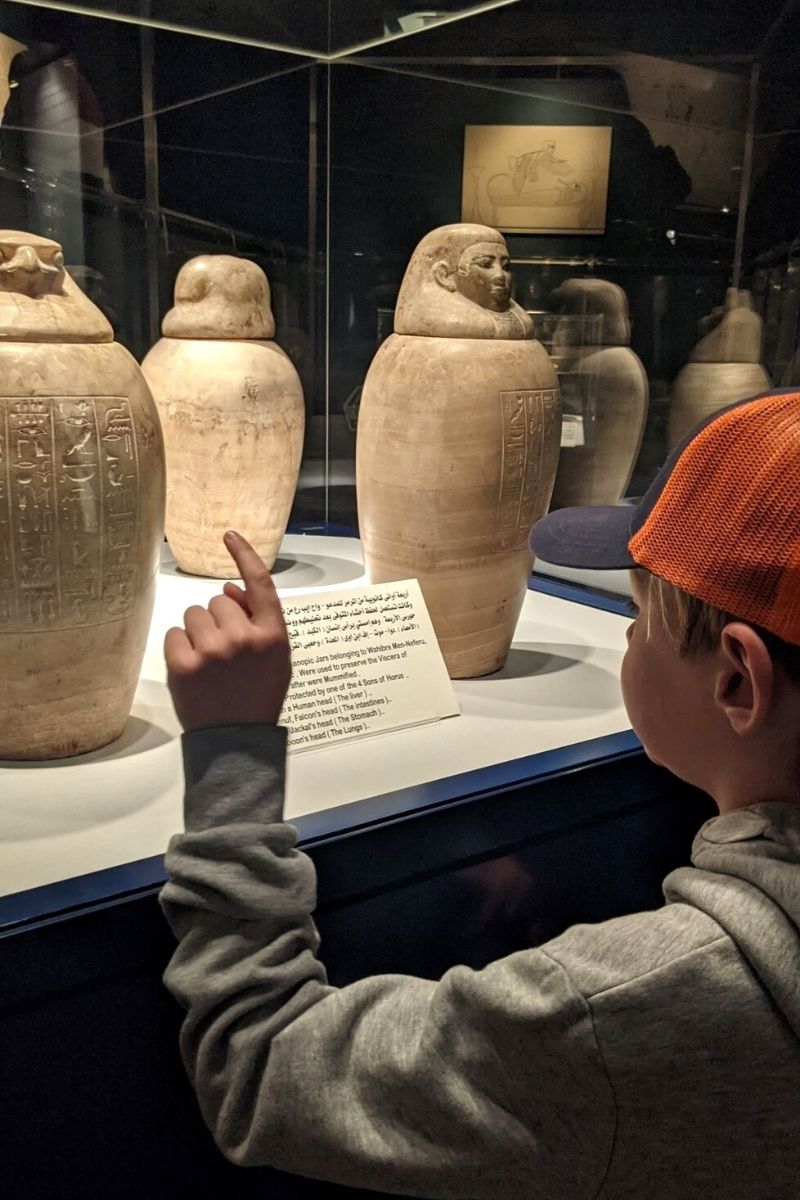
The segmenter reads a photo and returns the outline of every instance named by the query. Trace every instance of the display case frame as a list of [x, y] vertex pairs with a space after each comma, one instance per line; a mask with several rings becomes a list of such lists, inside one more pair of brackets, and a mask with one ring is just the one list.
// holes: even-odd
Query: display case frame
[[399, 0], [390, 8], [361, 3], [337, 5], [334, 0], [307, 0], [302, 8], [290, 0], [271, 0], [265, 5], [249, 0], [206, 3], [200, 19], [195, 5], [179, 0], [86, 0], [10, 0], [15, 3], [168, 32], [253, 48], [279, 51], [319, 62], [328, 62], [407, 39], [421, 33], [518, 3], [518, 0], [438, 0], [438, 10], [419, 11], [412, 0]]
[[[386, 778], [397, 778], [398, 788], [325, 807], [300, 814], [289, 818], [299, 831], [301, 845], [323, 853], [343, 840], [365, 837], [386, 840], [387, 847], [393, 846], [397, 829], [410, 822], [463, 813], [493, 797], [522, 793], [561, 776], [642, 758], [641, 747], [631, 729], [621, 728], [616, 732], [562, 745], [557, 742], [550, 748], [463, 771], [457, 771], [402, 787], [403, 761], [409, 752], [407, 743], [387, 735], [381, 736], [387, 758]], [[0, 935], [98, 906], [123, 902], [132, 895], [152, 893], [165, 879], [161, 853], [49, 882], [0, 896]], [[535, 575], [530, 584], [531, 593], [567, 601], [565, 621], [574, 621], [576, 633], [581, 627], [581, 606], [622, 617], [627, 611], [626, 599], [578, 583]], [[399, 886], [406, 868], [415, 874], [422, 864], [400, 866], [404, 856], [391, 850], [381, 860], [365, 853], [363, 860], [371, 866], [367, 890]], [[418, 839], [429, 860], [426, 870], [452, 863], [453, 841], [443, 850], [427, 837]], [[327, 750], [331, 770], [346, 772], [353, 768], [344, 746]], [[49, 772], [55, 784], [70, 768], [70, 762]], [[487, 849], [474, 847], [463, 852], [466, 859]], [[516, 836], [524, 836], [524, 812], [519, 814], [523, 821]], [[491, 684], [485, 691], [491, 714]], [[392, 756], [398, 756], [396, 771], [391, 768]], [[181, 818], [175, 812], [175, 832]], [[382, 863], [379, 873], [374, 874], [377, 861]], [[497, 715], [505, 710], [497, 701]], [[122, 775], [118, 787], [126, 785]]]

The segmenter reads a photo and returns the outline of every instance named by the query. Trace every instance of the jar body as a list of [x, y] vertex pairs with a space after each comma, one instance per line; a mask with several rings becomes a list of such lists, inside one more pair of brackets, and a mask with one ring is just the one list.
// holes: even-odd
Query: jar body
[[187, 573], [229, 579], [234, 567], [221, 539], [226, 530], [233, 528], [249, 540], [269, 567], [273, 565], [286, 528], [297, 485], [302, 452], [305, 415], [301, 383], [293, 364], [273, 341], [178, 338], [162, 337], [141, 364], [156, 401], [164, 433], [167, 467], [166, 535], [179, 567]]
[[555, 373], [546, 353], [537, 341], [429, 337], [393, 334], [383, 343], [371, 364], [362, 393], [357, 436], [357, 488], [359, 523], [368, 574], [373, 583], [414, 577], [419, 580], [449, 673], [454, 678], [486, 675], [501, 668], [507, 656], [533, 565], [528, 536], [533, 523], [546, 511], [552, 491], [560, 445], [560, 401]]
[[151, 394], [133, 357], [118, 343], [61, 343], [5, 342], [0, 345], [3, 392], [0, 405], [0, 621], [0, 650], [4, 688], [0, 690], [0, 757], [8, 759], [51, 759], [94, 750], [118, 737], [128, 717], [141, 666], [153, 606], [163, 533], [165, 488], [162, 434]]

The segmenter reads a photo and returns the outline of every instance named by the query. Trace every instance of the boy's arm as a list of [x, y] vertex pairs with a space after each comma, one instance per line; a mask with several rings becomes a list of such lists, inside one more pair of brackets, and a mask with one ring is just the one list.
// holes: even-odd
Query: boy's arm
[[456, 967], [438, 983], [401, 976], [374, 977], [341, 989], [331, 988], [316, 954], [319, 940], [310, 916], [315, 903], [315, 872], [309, 859], [295, 849], [296, 832], [281, 819], [285, 731], [275, 727], [244, 725], [185, 734], [186, 833], [173, 838], [166, 861], [172, 878], [162, 892], [162, 906], [179, 942], [164, 981], [187, 1013], [181, 1036], [182, 1054], [206, 1121], [225, 1155], [240, 1165], [266, 1165], [354, 1186], [421, 1196], [585, 1200], [596, 1195], [609, 1160], [615, 1119], [612, 1097], [595, 1042], [590, 1012], [561, 967], [539, 951], [520, 952], [479, 972]]
[[614, 1106], [586, 1003], [571, 986], [565, 970], [540, 950], [520, 953], [478, 972], [456, 967], [438, 983], [398, 976], [374, 977], [339, 990], [329, 986], [317, 955], [318, 937], [312, 921], [316, 880], [311, 861], [296, 850], [296, 831], [281, 822], [286, 733], [276, 726], [290, 676], [288, 639], [276, 591], [262, 562], [243, 538], [225, 535], [244, 582], [244, 591], [231, 583], [208, 606], [187, 609], [184, 627], [169, 630], [165, 644], [170, 690], [184, 730], [186, 832], [172, 839], [166, 861], [172, 878], [162, 891], [162, 904], [179, 943], [164, 980], [187, 1012], [181, 1040], [184, 1059], [204, 1115], [221, 1149], [237, 1163], [266, 1165], [362, 1187], [433, 1197], [588, 1200], [600, 1186], [612, 1150]]

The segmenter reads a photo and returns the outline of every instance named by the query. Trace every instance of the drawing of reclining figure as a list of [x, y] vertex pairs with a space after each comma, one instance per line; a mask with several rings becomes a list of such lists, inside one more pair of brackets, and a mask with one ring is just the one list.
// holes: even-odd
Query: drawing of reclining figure
[[514, 192], [518, 193], [532, 184], [549, 175], [560, 181], [570, 180], [576, 171], [567, 160], [556, 157], [556, 141], [545, 141], [538, 150], [529, 152], [519, 156], [509, 156], [509, 170], [513, 173], [510, 177]]
[[485, 188], [496, 217], [498, 208], [513, 207], [537, 208], [575, 206], [583, 204], [590, 198], [591, 190], [589, 184], [573, 178], [577, 173], [575, 168], [565, 160], [555, 157], [556, 142], [544, 142], [540, 149], [518, 156], [509, 156], [509, 172], [491, 176]]

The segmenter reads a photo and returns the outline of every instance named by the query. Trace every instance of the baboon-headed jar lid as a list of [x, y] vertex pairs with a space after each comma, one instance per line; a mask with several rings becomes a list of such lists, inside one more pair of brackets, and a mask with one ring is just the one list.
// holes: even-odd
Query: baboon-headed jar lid
[[275, 324], [272, 312], [269, 282], [263, 270], [255, 262], [229, 255], [202, 255], [193, 258], [182, 266], [176, 278], [174, 306], [163, 319], [162, 332], [165, 337], [184, 338], [248, 340], [265, 340], [274, 338]]

